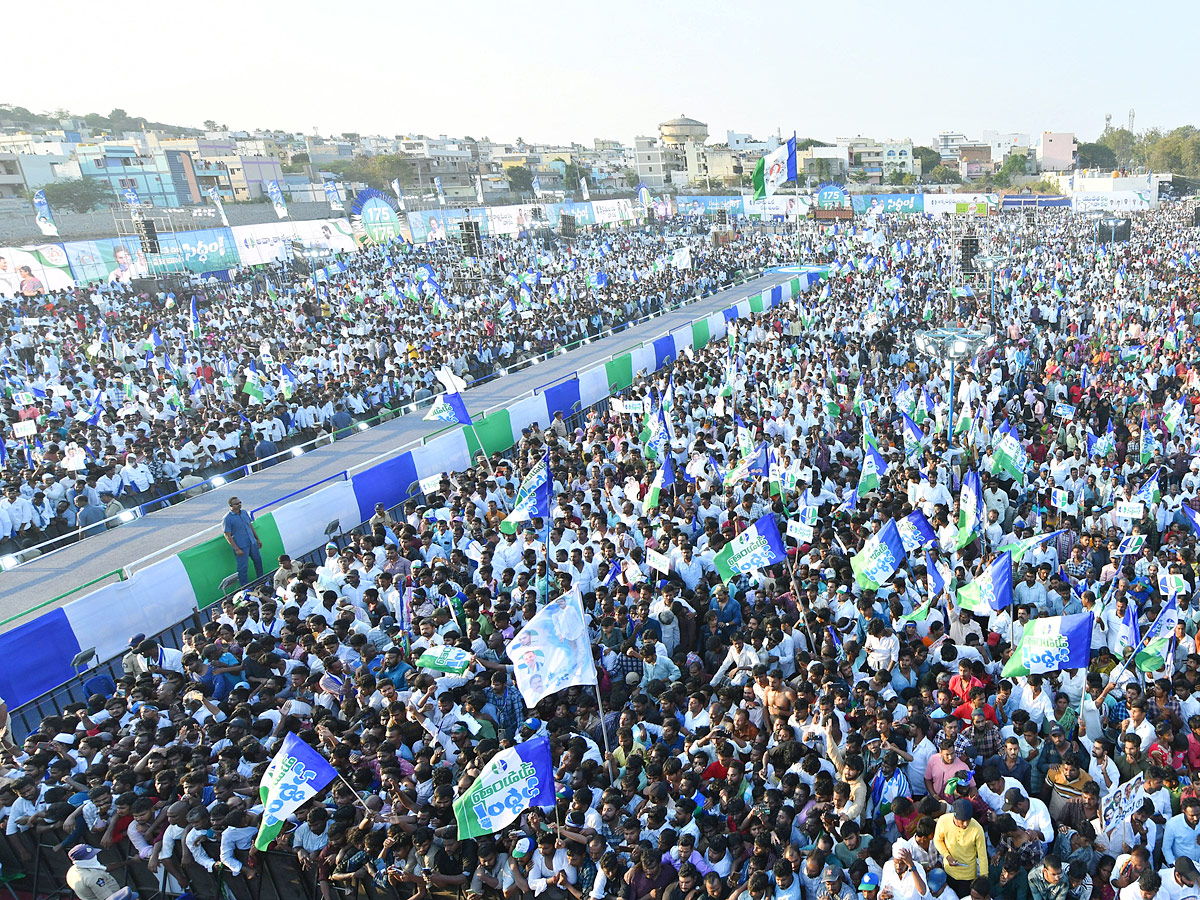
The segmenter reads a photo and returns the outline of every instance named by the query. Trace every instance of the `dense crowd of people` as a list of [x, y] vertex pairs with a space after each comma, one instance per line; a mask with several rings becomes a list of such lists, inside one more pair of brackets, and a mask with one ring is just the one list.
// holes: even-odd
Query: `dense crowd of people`
[[[19, 496], [0, 500], [0, 553], [11, 553], [52, 540], [65, 542], [119, 525], [118, 512], [199, 488], [205, 480], [275, 456], [303, 442], [342, 434], [359, 421], [379, 421], [437, 391], [434, 373], [445, 365], [470, 382], [623, 325], [727, 283], [738, 273], [794, 259], [795, 249], [772, 235], [747, 232], [719, 245], [680, 218], [653, 232], [619, 231], [563, 242], [484, 240], [485, 256], [466, 259], [454, 242], [377, 247], [329, 264], [319, 280], [296, 268], [248, 269], [229, 282], [154, 295], [117, 283], [0, 301], [0, 370], [7, 389], [0, 403], [0, 473]], [[15, 426], [36, 422], [32, 436]]]
[[[172, 887], [199, 890], [200, 872], [218, 873], [234, 892], [252, 890], [269, 858], [251, 848], [263, 810], [258, 783], [284, 737], [292, 733], [327, 757], [340, 777], [290, 819], [268, 853], [286, 855], [324, 900], [363, 889], [404, 898], [595, 900], [987, 900], [1144, 900], [1198, 896], [1200, 851], [1200, 612], [1193, 603], [1200, 465], [1196, 416], [1197, 243], [1187, 203], [1134, 214], [1129, 242], [1101, 243], [1087, 218], [1050, 210], [974, 222], [986, 252], [1006, 256], [994, 293], [960, 273], [961, 220], [880, 215], [851, 226], [801, 222], [796, 240], [809, 260], [830, 264], [830, 279], [792, 302], [732, 324], [727, 337], [691, 351], [624, 394], [650, 414], [600, 409], [532, 428], [510, 455], [444, 478], [440, 492], [377, 514], [316, 566], [285, 561], [264, 583], [227, 601], [176, 650], [135, 634], [114, 690], [63, 709], [10, 754], [6, 833], [21, 853], [33, 834], [72, 854], [76, 879], [143, 865]], [[545, 736], [551, 748], [555, 799], [486, 836], [462, 837], [456, 806], [496, 754]], [[524, 627], [552, 598], [580, 598], [597, 684], [575, 684], [528, 705], [513, 676]], [[1086, 665], [1021, 667], [1014, 650], [1050, 618], [1091, 612]], [[766, 517], [786, 536], [787, 558], [730, 577], [718, 556]], [[854, 565], [888, 526], [924, 516], [902, 565], [876, 583]], [[504, 528], [527, 474], [548, 463], [554, 486], [549, 515]], [[917, 333], [942, 326], [975, 330], [978, 351], [954, 361], [917, 352]], [[998, 560], [1013, 582], [1011, 602], [977, 601]], [[439, 646], [468, 654], [461, 674], [421, 664]], [[754, 268], [736, 255], [773, 253], [748, 238], [723, 267]], [[1163, 616], [1177, 609], [1163, 643], [1150, 640]], [[985, 516], [972, 522], [976, 476]]]

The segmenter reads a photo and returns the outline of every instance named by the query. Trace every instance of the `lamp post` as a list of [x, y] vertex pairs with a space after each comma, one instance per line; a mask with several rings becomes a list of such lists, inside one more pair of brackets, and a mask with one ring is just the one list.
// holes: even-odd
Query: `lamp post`
[[1009, 260], [1007, 256], [997, 255], [988, 255], [984, 256], [977, 256], [974, 262], [983, 267], [990, 275], [990, 286], [989, 290], [990, 296], [991, 314], [993, 321], [996, 319], [996, 312], [994, 292], [995, 276], [997, 269], [1001, 268], [1007, 264]]
[[915, 336], [914, 341], [918, 351], [934, 360], [948, 360], [950, 372], [947, 408], [947, 435], [948, 445], [952, 445], [954, 422], [953, 410], [954, 404], [954, 370], [956, 362], [973, 356], [981, 350], [993, 345], [996, 339], [994, 333], [980, 332], [962, 328], [943, 328], [919, 332]]
[[1085, 218], [1094, 222], [1095, 224], [1093, 244], [1093, 255], [1097, 248], [1100, 221], [1106, 217], [1105, 212], [1098, 210], [1093, 210], [1088, 212], [1084, 213]]

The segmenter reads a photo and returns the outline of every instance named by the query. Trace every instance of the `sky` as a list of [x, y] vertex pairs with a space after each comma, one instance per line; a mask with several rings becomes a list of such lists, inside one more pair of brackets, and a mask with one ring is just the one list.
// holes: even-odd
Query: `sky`
[[307, 133], [418, 134], [590, 145], [595, 137], [630, 143], [636, 135], [655, 134], [658, 122], [683, 114], [707, 123], [710, 135], [793, 133], [828, 140], [859, 135], [927, 143], [943, 129], [978, 138], [983, 129], [1011, 132], [1073, 131], [1084, 141], [1097, 137], [1109, 112], [1115, 126], [1125, 126], [1130, 107], [1136, 108], [1136, 130], [1200, 123], [1193, 87], [1194, 35], [1200, 8], [1188, 3], [1128, 3], [1009, 0], [999, 4], [942, 2], [903, 5], [864, 0], [837, 3], [610, 0], [603, 2], [347, 2], [208, 0], [202, 3], [165, 3], [103, 13], [122, 20], [117, 31], [97, 21], [96, 6], [69, 0], [46, 32], [46, 6], [20, 1], [5, 11], [6, 32], [45, 37], [6, 43], [3, 101], [40, 112], [63, 108], [79, 114], [121, 107], [132, 115], [198, 128], [208, 118], [235, 129], [273, 128]]

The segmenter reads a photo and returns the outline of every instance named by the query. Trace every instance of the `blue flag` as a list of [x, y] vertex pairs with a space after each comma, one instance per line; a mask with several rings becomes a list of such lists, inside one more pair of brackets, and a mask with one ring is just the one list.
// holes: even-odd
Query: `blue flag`
[[336, 770], [319, 752], [290, 731], [285, 737], [278, 752], [266, 770], [260, 782], [260, 794], [263, 806], [263, 812], [254, 846], [261, 851], [265, 850], [280, 832], [289, 817], [298, 809], [322, 791], [337, 775]]
[[898, 521], [897, 525], [906, 554], [910, 554], [924, 546], [936, 542], [936, 535], [923, 512], [918, 509]]
[[786, 549], [774, 515], [769, 512], [730, 541], [714, 558], [713, 565], [723, 582], [727, 583], [738, 575], [752, 572], [786, 559]]
[[1012, 556], [1007, 552], [1003, 552], [973, 581], [958, 590], [958, 601], [960, 606], [972, 612], [987, 615], [1001, 610], [1011, 605], [1013, 601]]
[[538, 736], [497, 753], [485, 764], [481, 773], [464, 794], [454, 801], [453, 808], [459, 837], [464, 840], [500, 832], [514, 821], [527, 809], [533, 806], [553, 806], [555, 802], [554, 770], [548, 737]]
[[1123, 653], [1123, 648], [1127, 646], [1136, 649], [1140, 646], [1141, 642], [1140, 626], [1136, 604], [1130, 601], [1118, 627], [1117, 643], [1119, 653]]
[[550, 513], [553, 491], [553, 480], [549, 463], [549, 449], [522, 482], [517, 492], [511, 512], [500, 525], [500, 530], [504, 533], [515, 533], [517, 525], [528, 522], [535, 518], [547, 518]]
[[1079, 614], [1036, 618], [1026, 625], [1021, 640], [1000, 674], [1005, 678], [1072, 669], [1087, 668], [1090, 659], [1093, 613], [1086, 612]]
[[427, 421], [441, 421], [469, 425], [473, 424], [471, 418], [466, 408], [461, 394], [457, 392], [446, 392], [437, 396], [428, 413], [423, 418]]
[[866, 589], [876, 589], [888, 581], [905, 558], [904, 546], [896, 521], [890, 518], [880, 531], [867, 540], [862, 549], [850, 560], [857, 584]]

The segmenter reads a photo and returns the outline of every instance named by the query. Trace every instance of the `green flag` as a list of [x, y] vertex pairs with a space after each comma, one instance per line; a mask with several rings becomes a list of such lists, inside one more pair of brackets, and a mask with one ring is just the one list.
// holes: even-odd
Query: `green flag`
[[439, 645], [425, 650], [417, 662], [418, 668], [426, 668], [454, 674], [461, 674], [469, 667], [471, 654], [467, 651], [450, 645]]

